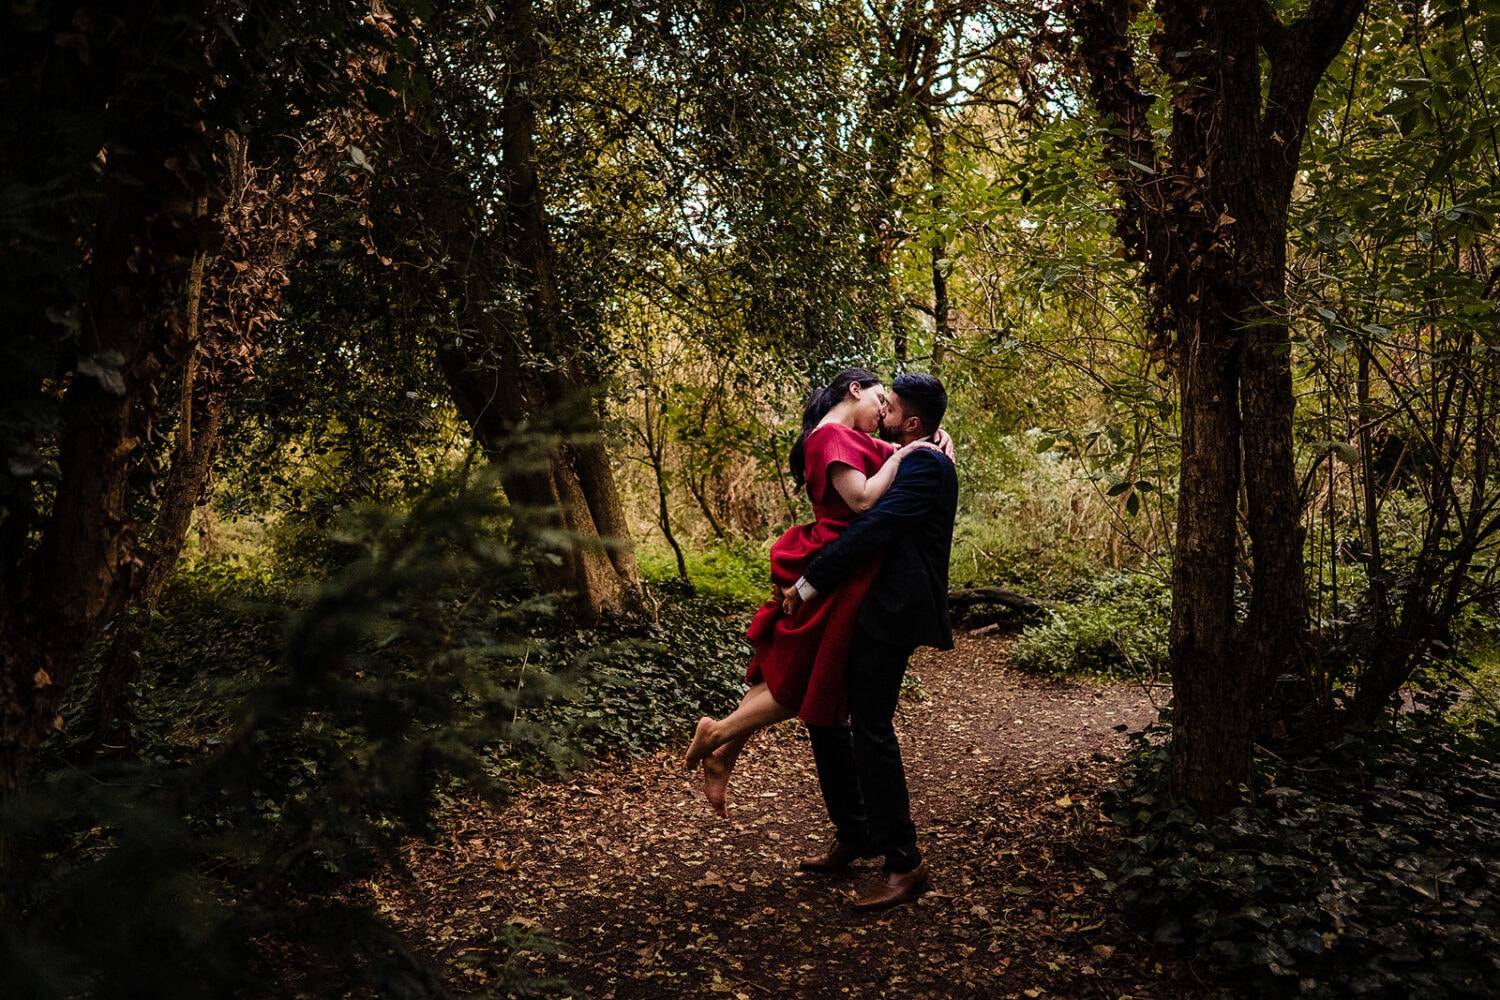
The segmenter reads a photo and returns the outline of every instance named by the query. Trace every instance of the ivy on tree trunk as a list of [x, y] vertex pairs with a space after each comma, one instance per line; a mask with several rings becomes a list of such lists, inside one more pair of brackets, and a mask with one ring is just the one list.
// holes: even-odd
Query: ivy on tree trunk
[[[1174, 681], [1173, 776], [1175, 790], [1206, 812], [1216, 813], [1236, 802], [1251, 777], [1251, 742], [1258, 711], [1278, 673], [1294, 665], [1306, 626], [1299, 501], [1292, 451], [1293, 400], [1284, 294], [1288, 209], [1314, 89], [1364, 9], [1364, 0], [1313, 0], [1297, 20], [1284, 23], [1269, 2], [1157, 3], [1072, 0], [1065, 8], [1113, 163], [1111, 177], [1121, 201], [1115, 230], [1129, 255], [1141, 263], [1153, 303], [1156, 331], [1177, 377], [1182, 426], [1182, 467], [1174, 564], [1171, 663]], [[1171, 129], [1159, 140], [1149, 116], [1159, 98], [1146, 88], [1134, 38], [1137, 18], [1154, 15], [1149, 47], [1155, 70], [1165, 76]], [[1245, 616], [1237, 614], [1234, 586], [1243, 574], [1251, 580]], [[1238, 544], [1242, 519], [1249, 546]]]

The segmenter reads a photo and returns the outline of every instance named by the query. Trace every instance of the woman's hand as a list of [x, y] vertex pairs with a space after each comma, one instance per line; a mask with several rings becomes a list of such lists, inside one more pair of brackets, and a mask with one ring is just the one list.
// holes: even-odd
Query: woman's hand
[[953, 439], [940, 427], [932, 436], [932, 443], [952, 462], [956, 462], [956, 457]]
[[951, 461], [956, 461], [953, 442], [950, 436], [944, 431], [940, 429], [933, 434], [931, 440], [920, 439], [908, 443], [899, 448], [893, 455], [899, 459], [914, 449], [925, 449], [938, 451], [947, 457]]
[[924, 440], [915, 440], [900, 447], [893, 455], [898, 462], [913, 450], [931, 450], [943, 453], [944, 449], [932, 441]]

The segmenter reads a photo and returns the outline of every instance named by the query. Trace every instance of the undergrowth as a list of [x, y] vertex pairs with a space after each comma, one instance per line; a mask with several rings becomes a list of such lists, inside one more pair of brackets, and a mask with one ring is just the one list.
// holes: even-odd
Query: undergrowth
[[1123, 849], [1109, 882], [1121, 904], [1156, 943], [1177, 945], [1221, 987], [1221, 995], [1426, 998], [1497, 995], [1500, 981], [1500, 767], [1456, 752], [1441, 725], [1419, 732], [1369, 733], [1345, 739], [1325, 751], [1259, 762], [1261, 790], [1254, 807], [1241, 807], [1213, 825], [1170, 796], [1167, 748], [1149, 733], [1135, 735], [1125, 783], [1110, 794], [1106, 807], [1124, 834]]
[[[135, 691], [130, 755], [86, 763], [60, 735], [25, 799], [0, 804], [0, 837], [14, 862], [0, 871], [0, 895], [24, 914], [23, 928], [0, 926], [0, 962], [16, 995], [37, 997], [266, 996], [280, 983], [303, 982], [309, 995], [450, 996], [450, 987], [387, 918], [343, 891], [374, 869], [402, 870], [402, 842], [432, 835], [444, 804], [470, 793], [496, 800], [517, 784], [566, 770], [602, 754], [652, 749], [665, 740], [685, 740], [698, 713], [732, 706], [741, 686], [743, 613], [683, 596], [658, 620], [621, 621], [605, 629], [576, 629], [558, 604], [535, 595], [521, 561], [496, 527], [507, 513], [488, 488], [459, 484], [437, 491], [405, 516], [371, 510], [365, 523], [346, 525], [346, 543], [364, 552], [319, 586], [303, 589], [241, 569], [202, 564], [177, 580], [153, 622]], [[496, 950], [485, 959], [502, 994], [547, 988], [511, 962], [517, 951], [548, 948], [545, 940], [520, 937], [496, 914]]]
[[[689, 547], [683, 553], [692, 591], [705, 599], [752, 607], [768, 599], [770, 574], [768, 548], [764, 545], [746, 541], [713, 542], [705, 548]], [[662, 543], [642, 544], [637, 550], [637, 558], [643, 574], [651, 583], [672, 593], [681, 593], [683, 582], [679, 575], [674, 553]]]
[[[659, 604], [655, 616], [616, 620], [591, 629], [576, 628], [544, 601], [527, 608], [516, 596], [490, 598], [515, 620], [515, 631], [488, 670], [491, 682], [510, 688], [505, 720], [513, 730], [483, 755], [484, 769], [496, 781], [531, 781], [612, 753], [645, 753], [687, 736], [699, 715], [726, 713], [739, 699], [749, 648], [743, 637], [748, 609], [668, 583], [652, 587]], [[243, 569], [206, 561], [175, 578], [154, 621], [134, 704], [133, 743], [139, 753], [160, 762], [185, 761], [220, 744], [231, 729], [237, 707], [262, 682], [283, 672], [278, 656], [287, 622], [303, 611], [310, 594]], [[364, 655], [391, 656], [390, 632], [370, 638]]]
[[1048, 612], [1045, 622], [1024, 629], [1013, 651], [1014, 661], [1022, 668], [1048, 674], [1064, 676], [1088, 675], [1117, 680], [1161, 680], [1168, 673], [1168, 631], [1170, 619], [1170, 590], [1164, 582], [1145, 574], [1109, 574], [1094, 578], [1081, 596]]

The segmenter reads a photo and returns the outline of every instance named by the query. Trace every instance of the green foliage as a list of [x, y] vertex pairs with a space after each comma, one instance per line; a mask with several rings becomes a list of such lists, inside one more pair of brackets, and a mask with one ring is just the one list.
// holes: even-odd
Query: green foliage
[[[645, 753], [681, 739], [701, 714], [723, 715], [737, 703], [744, 687], [743, 676], [750, 649], [744, 639], [745, 614], [737, 613], [727, 616], [717, 613], [715, 604], [687, 599], [673, 602], [668, 620], [641, 624], [624, 640], [599, 647], [597, 637], [584, 632], [552, 640], [565, 646], [576, 640], [580, 661], [589, 667], [569, 697], [548, 706], [537, 716], [546, 727], [556, 729], [568, 745], [594, 758], [611, 753]], [[545, 642], [538, 649], [542, 655], [549, 651]]]
[[1290, 286], [1299, 413], [1296, 433], [1306, 467], [1310, 557], [1314, 560], [1316, 612], [1325, 654], [1320, 689], [1353, 691], [1356, 710], [1368, 721], [1415, 670], [1437, 678], [1469, 608], [1495, 605], [1500, 480], [1495, 479], [1496, 335], [1493, 208], [1500, 185], [1495, 107], [1500, 87], [1491, 41], [1500, 34], [1500, 11], [1492, 4], [1442, 5], [1418, 9], [1377, 3], [1361, 24], [1361, 45], [1344, 53], [1324, 83], [1305, 150], [1307, 195], [1294, 203], [1289, 238], [1297, 281]]
[[1438, 714], [1444, 735], [1465, 753], [1500, 764], [1500, 645], [1497, 641], [1500, 631], [1488, 616], [1473, 616], [1456, 634], [1454, 655], [1422, 664], [1403, 691], [1434, 714]]
[[[754, 608], [770, 597], [770, 575], [768, 549], [765, 545], [739, 541], [724, 541], [685, 551], [684, 555], [693, 588], [701, 595], [747, 609]], [[649, 580], [658, 581], [677, 580], [676, 561], [670, 550], [660, 544], [639, 547], [637, 554], [642, 572]]]
[[233, 730], [235, 709], [268, 676], [276, 674], [283, 635], [298, 599], [294, 587], [257, 570], [223, 561], [204, 561], [175, 575], [141, 645], [142, 669], [134, 688], [128, 742], [142, 756], [177, 762], [193, 759], [217, 745]]
[[1421, 737], [1373, 733], [1343, 741], [1324, 752], [1261, 762], [1262, 793], [1255, 809], [1241, 807], [1213, 825], [1170, 797], [1168, 753], [1156, 734], [1136, 735], [1128, 781], [1105, 806], [1126, 836], [1110, 885], [1127, 911], [1155, 942], [1181, 945], [1213, 975], [1226, 995], [1346, 998], [1352, 996], [1427, 998], [1494, 995], [1500, 988], [1500, 802], [1495, 792], [1500, 773], [1494, 765], [1464, 756], [1433, 734]]
[[954, 587], [999, 585], [1038, 597], [1055, 598], [1080, 590], [1102, 565], [1120, 570], [1143, 563], [1142, 553], [1119, 530], [1119, 517], [1113, 502], [1093, 480], [1089, 466], [1068, 453], [1050, 447], [1039, 452], [1037, 446], [1048, 442], [1034, 432], [1025, 434], [1000, 433], [979, 413], [961, 415], [951, 427], [958, 447], [961, 507], [955, 533], [950, 575]]
[[1064, 676], [1082, 674], [1116, 679], [1159, 680], [1167, 674], [1167, 638], [1170, 619], [1170, 592], [1162, 580], [1143, 574], [1108, 574], [1093, 581], [1085, 595], [1050, 612], [1046, 623], [1026, 628], [1012, 652], [1016, 663], [1023, 668]]
[[[1075, 591], [1097, 570], [1102, 559], [1096, 544], [1102, 525], [1088, 524], [1078, 536], [1070, 533], [1065, 525], [1047, 515], [1065, 507], [1074, 488], [1063, 482], [1022, 479], [976, 503], [994, 511], [981, 513], [963, 510], [956, 521], [950, 565], [950, 584], [954, 587], [1000, 586], [1043, 599]], [[1015, 516], [1019, 511], [1035, 514], [1034, 518]]]
[[[529, 629], [553, 615], [548, 603], [519, 597], [518, 563], [494, 530], [505, 515], [490, 485], [448, 483], [403, 518], [371, 510], [347, 534], [364, 552], [285, 619], [283, 654], [269, 667], [264, 643], [277, 612], [247, 604], [212, 612], [239, 581], [200, 571], [177, 592], [181, 601], [158, 625], [168, 659], [147, 673], [148, 694], [162, 696], [157, 708], [142, 714], [160, 739], [140, 758], [91, 770], [58, 770], [0, 813], [0, 834], [15, 856], [4, 872], [3, 898], [25, 916], [24, 932], [8, 923], [0, 944], [9, 971], [34, 996], [264, 996], [287, 977], [340, 984], [360, 995], [446, 995], [446, 989], [389, 924], [337, 889], [376, 863], [400, 868], [399, 839], [430, 829], [439, 790], [455, 780], [492, 797], [505, 789], [495, 756], [515, 745], [560, 767], [576, 755], [549, 727], [516, 718], [563, 692], [577, 661], [554, 674], [535, 668], [518, 684]], [[229, 709], [225, 694], [244, 692], [239, 709]]]
[[[501, 534], [510, 514], [489, 484], [448, 483], [403, 517], [368, 508], [342, 521], [340, 545], [361, 554], [318, 589], [305, 590], [230, 563], [205, 560], [176, 576], [153, 623], [136, 696], [132, 740], [140, 756], [81, 773], [50, 754], [48, 779], [0, 814], [0, 836], [17, 851], [17, 864], [5, 870], [4, 898], [22, 904], [24, 924], [0, 935], [7, 970], [26, 996], [266, 996], [287, 980], [370, 996], [445, 996], [448, 988], [398, 932], [343, 888], [374, 865], [402, 868], [400, 841], [431, 830], [436, 809], [469, 790], [495, 797], [517, 782], [536, 780], [603, 754], [643, 752], [684, 738], [698, 714], [727, 712], [742, 689], [744, 612], [674, 592], [660, 622], [622, 622], [594, 632], [569, 627], [547, 601], [528, 596], [529, 583]], [[528, 982], [515, 954], [553, 945], [497, 921], [491, 962], [500, 990], [520, 995], [547, 984]]]

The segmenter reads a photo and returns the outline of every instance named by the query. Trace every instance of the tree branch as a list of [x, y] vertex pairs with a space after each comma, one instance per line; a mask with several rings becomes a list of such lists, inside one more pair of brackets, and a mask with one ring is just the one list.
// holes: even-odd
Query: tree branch
[[1280, 183], [1288, 184], [1298, 162], [1309, 108], [1319, 82], [1330, 64], [1344, 44], [1368, 0], [1313, 0], [1303, 15], [1291, 24], [1263, 37], [1263, 46], [1271, 63], [1270, 79], [1261, 127], [1261, 144], [1268, 157], [1267, 167], [1278, 172]]
[[1158, 240], [1165, 236], [1158, 227], [1151, 227], [1146, 220], [1163, 215], [1162, 197], [1157, 187], [1162, 162], [1147, 114], [1156, 99], [1141, 84], [1128, 31], [1135, 17], [1144, 7], [1142, 0], [1074, 0], [1064, 6], [1077, 37], [1075, 56], [1087, 71], [1090, 94], [1100, 112], [1112, 125], [1105, 137], [1106, 146], [1122, 163], [1114, 169], [1114, 183], [1125, 205], [1118, 217], [1116, 232], [1133, 258], [1149, 263], [1166, 261], [1167, 246], [1148, 246], [1148, 233], [1158, 233]]
[[1289, 31], [1270, 0], [1259, 0], [1257, 14], [1259, 19], [1258, 30], [1261, 45], [1273, 65], [1284, 60], [1289, 42]]

